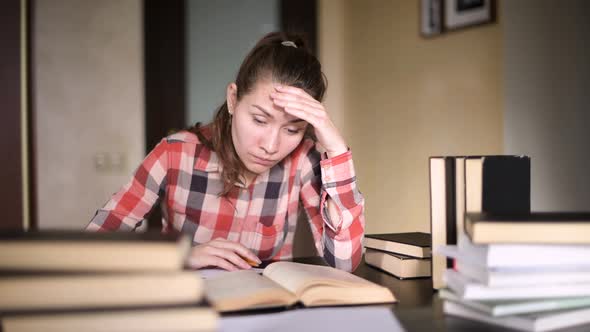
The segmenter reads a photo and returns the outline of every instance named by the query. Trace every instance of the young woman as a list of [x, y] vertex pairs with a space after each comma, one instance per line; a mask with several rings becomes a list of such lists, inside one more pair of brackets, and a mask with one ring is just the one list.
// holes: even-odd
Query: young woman
[[319, 62], [309, 51], [301, 38], [283, 33], [271, 33], [261, 39], [243, 61], [235, 81], [226, 88], [226, 101], [218, 110], [210, 124], [174, 134], [162, 140], [148, 155], [129, 182], [98, 211], [88, 226], [87, 230], [104, 231], [135, 230], [152, 208], [160, 201], [163, 213], [163, 232], [182, 232], [192, 236], [194, 246], [189, 262], [195, 268], [214, 266], [229, 270], [250, 268], [248, 261], [259, 263], [263, 260], [291, 259], [294, 234], [300, 206], [307, 212], [317, 251], [331, 266], [348, 271], [354, 270], [361, 260], [364, 231], [364, 200], [358, 189], [351, 154], [341, 134], [331, 121], [321, 102], [326, 89], [326, 82]]

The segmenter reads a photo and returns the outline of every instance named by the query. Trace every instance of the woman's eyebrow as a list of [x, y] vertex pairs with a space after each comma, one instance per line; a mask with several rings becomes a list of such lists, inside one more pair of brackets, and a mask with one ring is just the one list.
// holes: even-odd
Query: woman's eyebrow
[[267, 111], [267, 110], [260, 106], [255, 104], [252, 105], [252, 106], [258, 109], [263, 112], [266, 116], [272, 119], [274, 119], [274, 116]]
[[[273, 119], [274, 119], [274, 116], [272, 114], [262, 107], [256, 104], [253, 104], [252, 106], [258, 109], [265, 114], [268, 118]], [[302, 119], [297, 118], [287, 122], [291, 124], [298, 123], [305, 121]]]

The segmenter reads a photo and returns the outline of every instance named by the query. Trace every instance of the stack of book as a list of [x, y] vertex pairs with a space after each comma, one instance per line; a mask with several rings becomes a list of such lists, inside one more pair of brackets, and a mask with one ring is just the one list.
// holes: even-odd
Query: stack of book
[[466, 213], [465, 218], [465, 234], [456, 245], [450, 245], [434, 248], [436, 252], [454, 260], [454, 268], [443, 272], [447, 289], [442, 289], [439, 294], [444, 301], [444, 312], [451, 315], [516, 329], [528, 331], [547, 331], [581, 324], [590, 323], [590, 213], [533, 213], [515, 216]]
[[30, 232], [22, 233], [0, 234], [0, 318], [3, 332], [44, 330], [51, 331], [208, 331], [216, 330], [217, 314], [203, 303], [203, 281], [195, 272], [183, 270], [186, 255], [190, 252], [190, 239], [182, 237], [163, 237], [159, 234], [111, 233]]
[[[432, 248], [442, 245], [454, 245], [465, 233], [464, 217], [466, 212], [473, 213], [493, 213], [507, 215], [525, 215], [530, 213], [530, 158], [525, 156], [495, 155], [497, 156], [450, 156], [430, 157], [429, 163]], [[444, 288], [443, 274], [446, 269], [452, 267], [452, 261], [435, 253], [432, 257], [432, 269], [433, 289], [439, 289]]]
[[366, 249], [365, 254], [365, 262], [369, 265], [376, 267], [393, 275], [401, 279], [424, 277], [431, 277], [431, 236], [427, 233], [416, 232], [406, 233], [370, 234], [365, 236], [364, 245]]

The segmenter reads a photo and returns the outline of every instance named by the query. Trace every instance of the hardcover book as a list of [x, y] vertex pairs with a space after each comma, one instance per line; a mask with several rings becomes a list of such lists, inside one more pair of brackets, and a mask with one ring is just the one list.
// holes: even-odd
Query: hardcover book
[[429, 233], [415, 232], [411, 232], [407, 233], [366, 234], [364, 243], [365, 247], [414, 257], [423, 258], [427, 258], [431, 256], [431, 237]]
[[[430, 226], [430, 231], [432, 238], [431, 248], [434, 249], [438, 246], [442, 245], [455, 244], [457, 235], [456, 226], [455, 177], [455, 161], [454, 157], [431, 157], [429, 161], [430, 183], [430, 213], [431, 219]], [[431, 271], [434, 289], [439, 289], [444, 287], [443, 274], [445, 269], [452, 267], [452, 260], [440, 255], [432, 254]]]
[[376, 267], [389, 273], [401, 279], [425, 277], [431, 277], [431, 260], [427, 258], [419, 258], [393, 253], [370, 249], [367, 249], [365, 253], [365, 262], [369, 265]]
[[0, 279], [0, 312], [30, 311], [37, 310], [67, 310], [85, 308], [121, 308], [141, 306], [182, 304], [195, 304], [201, 301], [203, 294], [203, 281], [194, 271], [179, 271], [177, 272], [151, 273], [105, 273], [89, 274], [85, 273], [67, 274], [29, 274], [3, 275]]
[[548, 244], [590, 244], [590, 212], [535, 212], [527, 214], [504, 215], [485, 213], [468, 213], [465, 217], [466, 232], [474, 243], [515, 243]]
[[205, 280], [205, 287], [207, 299], [216, 310], [223, 312], [278, 307], [289, 307], [299, 302], [307, 307], [341, 305], [354, 305], [380, 303], [394, 303], [396, 299], [389, 289], [366, 280], [347, 272], [330, 267], [304, 264], [291, 262], [276, 262], [267, 266], [261, 275], [252, 270], [242, 270], [234, 272], [229, 272], [217, 277]]
[[21, 271], [99, 272], [136, 271], [176, 271], [181, 269], [191, 248], [191, 240], [185, 236], [166, 236], [159, 233], [110, 233], [51, 231], [42, 231], [38, 232], [0, 233], [0, 270]]
[[590, 307], [590, 297], [578, 297], [556, 298], [529, 300], [495, 301], [483, 301], [479, 302], [475, 301], [463, 300], [448, 289], [439, 290], [439, 297], [445, 300], [459, 303], [464, 306], [484, 313], [496, 317], [552, 311], [568, 309], [581, 308]]
[[444, 276], [448, 286], [455, 294], [463, 300], [489, 301], [504, 300], [515, 300], [538, 299], [573, 297], [590, 296], [590, 283], [577, 283], [575, 284], [565, 283], [545, 285], [524, 285], [500, 287], [490, 287], [472, 280], [453, 270], [450, 269], [445, 272]]
[[206, 332], [218, 331], [218, 314], [209, 308], [199, 307], [172, 307], [168, 308], [161, 308], [95, 311], [78, 312], [43, 313], [7, 316], [2, 317], [3, 332], [57, 331], [66, 332], [92, 331], [97, 332]]
[[482, 312], [451, 301], [445, 301], [443, 305], [443, 311], [447, 314], [472, 320], [519, 330], [541, 332], [546, 331], [550, 331], [583, 324], [590, 322], [590, 308], [581, 308], [551, 312], [509, 316], [505, 317], [494, 317]]

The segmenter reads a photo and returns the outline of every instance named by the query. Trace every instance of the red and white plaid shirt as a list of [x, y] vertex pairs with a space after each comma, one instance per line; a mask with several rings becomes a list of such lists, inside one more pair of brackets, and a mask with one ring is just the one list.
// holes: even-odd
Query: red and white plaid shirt
[[[183, 131], [163, 139], [148, 155], [135, 172], [131, 180], [98, 211], [86, 229], [93, 231], [117, 231], [134, 230], [160, 198], [163, 203], [163, 232], [183, 232], [192, 236], [194, 245], [204, 243], [216, 238], [222, 238], [240, 243], [253, 251], [261, 260], [280, 260], [292, 258], [293, 239], [299, 212], [300, 202], [308, 215], [317, 251], [331, 265], [337, 268], [350, 271], [358, 267], [362, 254], [362, 242], [364, 234], [364, 200], [357, 187], [351, 152], [347, 152], [335, 157], [322, 160], [312, 140], [306, 139], [286, 158], [266, 172], [257, 176], [254, 182], [248, 187], [237, 186], [225, 197], [218, 196], [223, 187], [220, 177], [221, 166], [215, 153], [200, 143], [196, 135]], [[327, 197], [333, 200], [339, 211], [339, 220], [331, 220], [328, 213]]]

